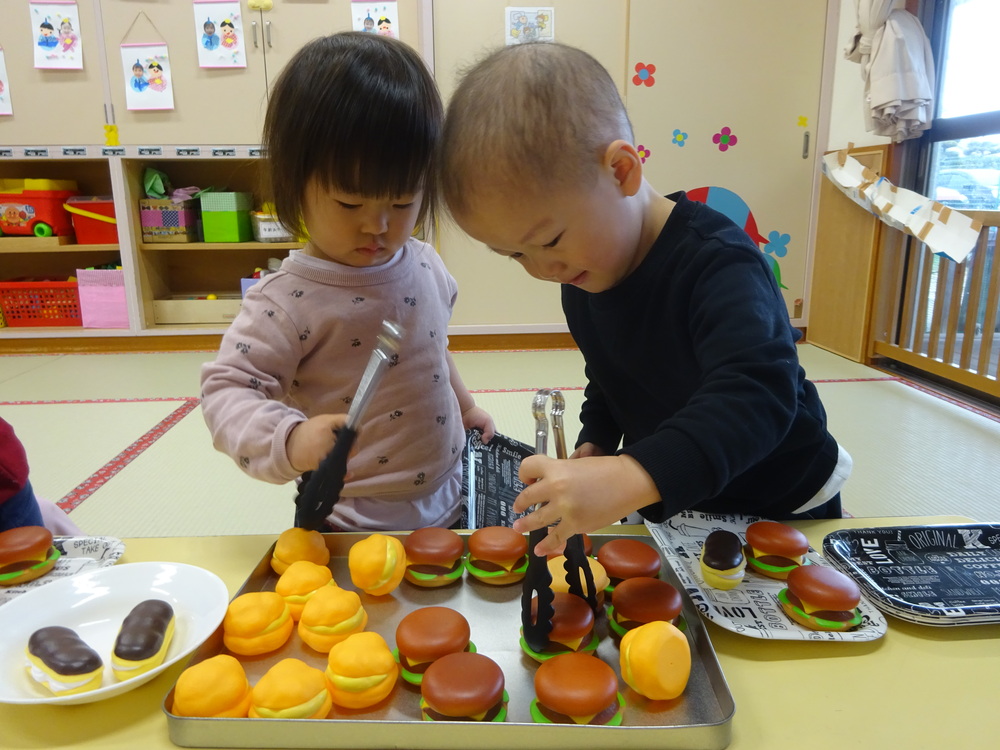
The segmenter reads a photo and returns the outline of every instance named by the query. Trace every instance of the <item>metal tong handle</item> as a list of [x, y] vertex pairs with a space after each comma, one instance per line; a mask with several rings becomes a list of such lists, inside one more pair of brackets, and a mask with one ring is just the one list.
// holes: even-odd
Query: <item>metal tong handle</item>
[[[535, 555], [534, 548], [547, 535], [547, 529], [543, 528], [529, 531], [529, 558], [527, 572], [522, 588], [522, 630], [525, 641], [531, 649], [537, 652], [542, 651], [548, 646], [554, 612], [552, 603], [554, 596], [551, 587], [552, 578], [545, 558]], [[565, 399], [559, 390], [541, 389], [536, 394], [532, 403], [532, 413], [535, 420], [536, 455], [545, 455], [547, 451], [548, 430], [549, 424], [545, 414], [546, 401], [551, 398], [552, 429], [555, 437], [557, 459], [567, 458], [563, 420]], [[581, 535], [574, 535], [567, 540], [564, 567], [570, 593], [584, 598], [596, 613], [597, 604], [592, 571], [586, 558]], [[536, 599], [536, 613], [532, 618], [532, 598]], [[581, 570], [586, 582], [586, 592], [580, 578]]]
[[357, 436], [357, 428], [378, 385], [404, 335], [403, 328], [390, 321], [383, 321], [377, 344], [370, 357], [358, 388], [351, 402], [345, 426], [338, 431], [336, 443], [315, 471], [304, 475], [296, 500], [295, 526], [309, 530], [318, 530], [338, 500], [343, 489], [347, 468], [347, 462]]

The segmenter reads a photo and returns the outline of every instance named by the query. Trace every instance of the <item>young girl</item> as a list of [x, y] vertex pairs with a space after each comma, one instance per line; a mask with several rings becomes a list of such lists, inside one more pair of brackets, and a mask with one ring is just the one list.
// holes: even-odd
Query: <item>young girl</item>
[[271, 92], [263, 133], [271, 198], [281, 223], [310, 239], [301, 251], [293, 251], [278, 270], [250, 288], [240, 313], [225, 335], [216, 361], [202, 367], [203, 412], [218, 449], [231, 455], [250, 476], [277, 483], [288, 482], [317, 467], [331, 449], [374, 347], [384, 318], [398, 322], [406, 331], [396, 362], [385, 373], [367, 409], [348, 468], [348, 481], [327, 523], [335, 530], [393, 530], [452, 525], [459, 519], [464, 428], [479, 427], [487, 440], [495, 433], [492, 418], [469, 395], [448, 353], [447, 330], [457, 286], [432, 247], [411, 237], [416, 224], [432, 215], [434, 180], [443, 110], [435, 84], [419, 56], [402, 42], [363, 32], [346, 32], [311, 41], [288, 63]]

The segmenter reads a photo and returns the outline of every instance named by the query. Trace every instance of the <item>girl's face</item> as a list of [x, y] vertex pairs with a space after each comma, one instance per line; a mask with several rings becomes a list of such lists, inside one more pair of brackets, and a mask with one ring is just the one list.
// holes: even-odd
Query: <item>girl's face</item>
[[371, 267], [385, 264], [399, 251], [412, 234], [419, 212], [423, 195], [422, 191], [389, 199], [368, 197], [344, 192], [337, 189], [324, 189], [313, 179], [306, 188], [303, 206], [303, 219], [310, 236], [305, 252], [316, 257], [329, 259], [351, 267]]

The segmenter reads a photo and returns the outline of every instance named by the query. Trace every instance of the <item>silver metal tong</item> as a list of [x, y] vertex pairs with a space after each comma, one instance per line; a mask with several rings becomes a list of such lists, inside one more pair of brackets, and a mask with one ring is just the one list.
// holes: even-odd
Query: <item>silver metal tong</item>
[[296, 500], [295, 526], [309, 530], [318, 530], [338, 500], [343, 488], [349, 454], [356, 439], [358, 426], [381, 379], [396, 354], [406, 333], [399, 324], [389, 320], [383, 320], [377, 342], [349, 408], [346, 424], [338, 431], [335, 445], [315, 471], [304, 474]]
[[[525, 641], [531, 649], [540, 652], [548, 646], [554, 612], [552, 602], [554, 597], [551, 587], [552, 580], [546, 558], [534, 554], [534, 548], [547, 534], [546, 528], [529, 531], [529, 556], [527, 572], [523, 583], [521, 600], [522, 630]], [[540, 389], [532, 401], [532, 414], [535, 420], [535, 455], [546, 455], [549, 423], [545, 413], [546, 402], [550, 397], [552, 402], [551, 415], [557, 459], [567, 458], [563, 417], [565, 410], [565, 400], [560, 390]], [[569, 592], [586, 600], [593, 611], [597, 610], [596, 593], [592, 570], [587, 560], [581, 535], [573, 535], [566, 541], [564, 566]], [[532, 598], [537, 599], [535, 617], [532, 616]], [[586, 585], [581, 584], [581, 571]]]

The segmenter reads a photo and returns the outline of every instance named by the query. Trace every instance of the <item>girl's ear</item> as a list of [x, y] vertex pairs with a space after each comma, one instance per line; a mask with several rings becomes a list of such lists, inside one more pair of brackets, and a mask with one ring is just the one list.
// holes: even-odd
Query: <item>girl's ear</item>
[[624, 194], [630, 196], [638, 194], [643, 178], [642, 161], [634, 145], [624, 140], [618, 139], [609, 144], [605, 152], [604, 163], [611, 171]]

